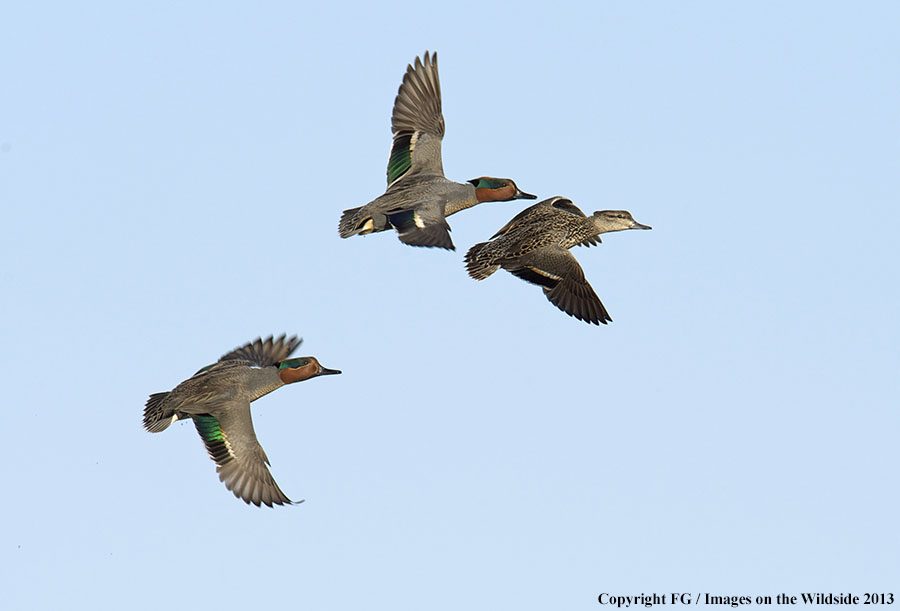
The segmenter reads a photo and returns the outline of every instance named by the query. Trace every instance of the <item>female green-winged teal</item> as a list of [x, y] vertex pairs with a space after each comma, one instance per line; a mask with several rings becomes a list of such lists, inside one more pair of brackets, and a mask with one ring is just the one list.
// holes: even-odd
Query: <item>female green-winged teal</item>
[[210, 456], [216, 464], [220, 479], [235, 496], [258, 506], [262, 503], [268, 506], [290, 504], [290, 500], [279, 488], [267, 467], [269, 461], [256, 437], [251, 417], [250, 403], [284, 385], [309, 379], [316, 376], [342, 373], [321, 366], [315, 357], [288, 358], [303, 341], [295, 336], [288, 338], [283, 335], [278, 338], [257, 339], [222, 356], [217, 363], [205, 367], [170, 391], [151, 395], [144, 408], [143, 424], [147, 431], [154, 433], [161, 432], [178, 419], [192, 418]]
[[586, 322], [596, 324], [611, 322], [610, 316], [585, 277], [582, 268], [568, 249], [576, 245], [592, 246], [600, 243], [599, 234], [628, 229], [652, 229], [635, 221], [628, 211], [599, 211], [588, 217], [568, 199], [557, 196], [538, 203], [522, 211], [493, 236], [492, 241], [476, 244], [467, 253], [465, 259], [469, 275], [476, 280], [485, 279], [501, 267], [522, 279], [541, 286], [549, 301], [566, 313]]
[[477, 178], [462, 184], [446, 179], [442, 170], [441, 145], [444, 129], [436, 54], [426, 52], [422, 61], [417, 56], [414, 66], [409, 65], [395, 100], [392, 118], [393, 142], [387, 169], [388, 186], [385, 193], [362, 207], [345, 210], [338, 225], [341, 238], [395, 229], [401, 242], [415, 246], [435, 247], [454, 250], [446, 217], [482, 202], [537, 198], [533, 195], [522, 192], [512, 180], [488, 177]]

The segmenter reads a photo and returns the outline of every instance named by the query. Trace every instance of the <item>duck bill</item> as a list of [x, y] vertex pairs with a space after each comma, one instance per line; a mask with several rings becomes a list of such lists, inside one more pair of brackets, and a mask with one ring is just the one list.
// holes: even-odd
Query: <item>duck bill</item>
[[517, 190], [515, 194], [514, 199], [537, 199], [537, 196], [532, 194], [526, 193], [517, 188]]
[[635, 221], [633, 226], [630, 228], [634, 229], [638, 229], [649, 230], [653, 228], [650, 226], [641, 224]]
[[320, 366], [317, 375], [327, 375], [340, 374], [343, 372], [339, 370], [331, 369]]

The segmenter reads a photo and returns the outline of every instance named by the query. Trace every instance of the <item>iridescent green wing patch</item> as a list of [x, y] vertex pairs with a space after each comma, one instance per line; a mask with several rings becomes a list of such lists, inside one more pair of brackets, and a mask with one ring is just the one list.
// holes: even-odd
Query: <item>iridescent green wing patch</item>
[[401, 231], [410, 229], [416, 225], [416, 212], [413, 210], [402, 210], [395, 213], [388, 213], [387, 215], [391, 225], [399, 231]]
[[222, 466], [233, 459], [230, 452], [225, 434], [221, 428], [219, 421], [215, 417], [208, 415], [202, 416], [194, 416], [193, 419], [197, 430], [200, 435], [209, 454], [216, 464]]
[[411, 166], [413, 143], [415, 132], [400, 132], [395, 135], [389, 159], [387, 171], [387, 180], [388, 186], [407, 173]]

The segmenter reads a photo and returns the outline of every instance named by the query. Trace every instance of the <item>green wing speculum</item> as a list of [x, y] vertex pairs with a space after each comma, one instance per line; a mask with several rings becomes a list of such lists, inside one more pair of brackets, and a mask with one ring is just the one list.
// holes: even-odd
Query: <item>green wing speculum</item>
[[441, 107], [441, 96], [436, 55], [425, 52], [423, 60], [418, 58], [408, 68], [395, 99], [392, 117], [393, 142], [387, 169], [388, 186], [408, 174], [429, 173], [443, 175], [441, 156], [441, 141], [444, 134], [444, 123]]

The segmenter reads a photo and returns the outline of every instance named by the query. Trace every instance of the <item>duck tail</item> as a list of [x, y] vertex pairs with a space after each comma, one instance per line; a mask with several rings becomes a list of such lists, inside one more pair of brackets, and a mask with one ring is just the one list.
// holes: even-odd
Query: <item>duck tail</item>
[[339, 224], [339, 233], [341, 238], [347, 238], [359, 234], [365, 234], [379, 231], [383, 231], [390, 228], [387, 218], [382, 214], [371, 214], [365, 206], [346, 210], [342, 214]]
[[500, 265], [496, 263], [489, 247], [492, 243], [490, 242], [483, 242], [472, 246], [468, 251], [465, 257], [466, 267], [468, 272], [471, 277], [477, 280], [482, 280], [488, 277], [499, 269]]
[[360, 228], [360, 223], [363, 219], [363, 215], [361, 213], [362, 207], [345, 210], [342, 215], [339, 224], [339, 233], [341, 238], [347, 238], [358, 233]]
[[148, 432], [155, 433], [163, 431], [173, 422], [179, 418], [173, 408], [164, 406], [166, 399], [170, 393], [168, 392], [161, 393], [155, 393], [150, 396], [146, 403], [143, 415], [143, 426]]

